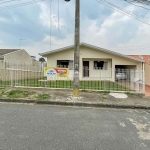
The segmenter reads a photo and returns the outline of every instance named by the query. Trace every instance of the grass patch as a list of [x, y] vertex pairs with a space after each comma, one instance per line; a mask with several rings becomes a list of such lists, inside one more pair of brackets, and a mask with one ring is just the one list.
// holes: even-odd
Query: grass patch
[[130, 95], [134, 95], [135, 93], [128, 92], [124, 92], [124, 94]]
[[13, 90], [9, 92], [8, 91], [7, 96], [10, 98], [25, 98], [29, 96], [30, 95], [34, 94], [32, 91], [32, 93], [28, 91], [14, 90]]
[[36, 96], [36, 99], [39, 100], [46, 100], [50, 99], [50, 95], [48, 94], [38, 94], [38, 96]]
[[[28, 79], [13, 81], [13, 85], [20, 86], [36, 87], [40, 87], [55, 88], [61, 88], [72, 89], [73, 87], [73, 81], [69, 80], [55, 80], [47, 81], [46, 78], [38, 78], [40, 79], [34, 78], [36, 79]], [[92, 80], [88, 81], [80, 81], [80, 89], [84, 91], [89, 90], [102, 90], [107, 93], [110, 91], [131, 91], [131, 89], [119, 84], [120, 83], [109, 81], [95, 81]], [[4, 86], [9, 85], [6, 80], [5, 82], [4, 80], [3, 85], [0, 86], [2, 87], [6, 87]]]
[[100, 99], [102, 101], [104, 101], [106, 98], [107, 97], [101, 96]]

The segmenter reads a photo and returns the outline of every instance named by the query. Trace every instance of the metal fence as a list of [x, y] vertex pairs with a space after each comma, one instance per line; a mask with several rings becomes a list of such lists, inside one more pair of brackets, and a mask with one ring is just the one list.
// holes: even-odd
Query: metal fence
[[[113, 69], [107, 70], [95, 70], [83, 69], [80, 73], [79, 77], [80, 79], [80, 89], [84, 90], [111, 91], [119, 91], [144, 93], [145, 89], [144, 72], [142, 71], [133, 70], [127, 69], [115, 69], [115, 71], [111, 70]], [[17, 86], [24, 87], [34, 87], [59, 88], [72, 89], [73, 85], [73, 70], [69, 70], [69, 72], [68, 77], [50, 78], [45, 77], [43, 72], [31, 70], [27, 67], [23, 69], [0, 69], [0, 87], [19, 87]]]

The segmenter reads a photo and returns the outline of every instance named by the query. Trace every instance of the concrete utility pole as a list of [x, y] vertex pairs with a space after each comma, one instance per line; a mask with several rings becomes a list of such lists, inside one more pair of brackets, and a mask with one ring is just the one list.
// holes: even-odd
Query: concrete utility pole
[[[79, 83], [80, 85], [79, 78], [79, 69], [80, 53], [80, 0], [76, 0], [75, 17], [75, 30], [74, 45], [74, 75], [73, 90], [73, 95], [74, 97], [78, 97], [79, 95], [79, 90], [80, 86]], [[64, 0], [68, 2], [71, 0]]]
[[79, 83], [80, 85], [79, 78], [79, 70], [80, 54], [80, 0], [76, 0], [76, 4], [75, 8], [76, 6], [75, 13], [75, 30], [74, 45], [74, 77], [73, 90], [73, 94], [75, 97], [79, 96], [79, 87], [80, 89]]

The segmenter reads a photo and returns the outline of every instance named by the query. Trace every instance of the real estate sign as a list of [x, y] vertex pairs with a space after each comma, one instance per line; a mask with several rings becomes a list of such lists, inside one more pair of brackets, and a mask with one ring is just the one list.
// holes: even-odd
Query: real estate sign
[[44, 67], [44, 76], [51, 77], [56, 77], [54, 78], [61, 77], [68, 77], [68, 68], [60, 68], [48, 67]]

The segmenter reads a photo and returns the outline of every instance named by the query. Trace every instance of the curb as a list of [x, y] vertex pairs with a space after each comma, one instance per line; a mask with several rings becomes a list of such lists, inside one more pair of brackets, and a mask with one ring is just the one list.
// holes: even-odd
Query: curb
[[42, 104], [53, 105], [68, 106], [73, 106], [88, 107], [106, 108], [113, 108], [128, 109], [141, 109], [150, 110], [150, 106], [146, 106], [134, 105], [128, 105], [112, 104], [108, 104], [96, 103], [92, 103], [76, 102], [70, 102], [54, 101], [40, 101], [34, 100], [18, 99], [0, 99], [0, 102], [6, 102], [21, 103], [32, 104], [30, 103], [35, 104]]

